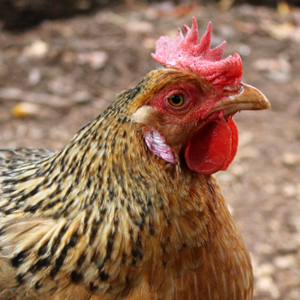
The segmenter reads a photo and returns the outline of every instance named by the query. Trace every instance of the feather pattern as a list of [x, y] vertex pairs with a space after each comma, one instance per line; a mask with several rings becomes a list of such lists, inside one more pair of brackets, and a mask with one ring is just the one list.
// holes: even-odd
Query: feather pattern
[[227, 209], [218, 184], [214, 177], [200, 175], [190, 171], [182, 164], [173, 165], [152, 154], [143, 141], [143, 134], [138, 123], [131, 121], [131, 117], [146, 101], [150, 101], [154, 89], [164, 89], [168, 83], [148, 89], [153, 79], [168, 78], [170, 84], [176, 81], [180, 71], [157, 70], [148, 74], [136, 88], [120, 94], [112, 106], [82, 129], [62, 151], [44, 151], [25, 149], [0, 151], [0, 194], [0, 299], [68, 299], [109, 300], [124, 299], [128, 300], [145, 299], [216, 299], [216, 293], [224, 295], [223, 299], [252, 299], [252, 273], [249, 255]]
[[[187, 33], [185, 38], [180, 29], [174, 40], [164, 37], [158, 40], [156, 53], [152, 56], [167, 68], [149, 72], [135, 88], [120, 93], [110, 107], [80, 130], [61, 151], [28, 149], [16, 149], [0, 150], [0, 300], [7, 300], [77, 300], [252, 300], [253, 278], [251, 262], [248, 252], [228, 210], [219, 185], [213, 173], [229, 165], [235, 154], [232, 148], [237, 147], [237, 131], [231, 117], [239, 109], [263, 109], [271, 107], [264, 95], [254, 88], [241, 83], [242, 65], [238, 54], [222, 59], [225, 43], [211, 50], [211, 23], [199, 44], [197, 23], [194, 18], [192, 28], [184, 26]], [[219, 164], [218, 157], [226, 150], [227, 154]], [[206, 161], [215, 168], [207, 171]]]

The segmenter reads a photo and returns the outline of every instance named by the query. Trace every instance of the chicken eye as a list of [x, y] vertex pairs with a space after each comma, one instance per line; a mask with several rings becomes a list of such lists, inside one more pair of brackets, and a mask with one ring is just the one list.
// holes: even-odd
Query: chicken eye
[[168, 102], [174, 107], [181, 107], [185, 102], [185, 96], [181, 94], [175, 94], [167, 98]]

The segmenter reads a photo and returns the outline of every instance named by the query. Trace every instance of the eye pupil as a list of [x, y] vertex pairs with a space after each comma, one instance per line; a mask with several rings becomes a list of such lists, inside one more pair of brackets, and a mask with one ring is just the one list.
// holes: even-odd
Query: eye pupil
[[184, 101], [185, 99], [183, 95], [181, 94], [175, 94], [171, 96], [168, 99], [169, 103], [173, 106], [175, 107], [179, 107], [183, 105], [185, 101]]
[[176, 105], [179, 105], [182, 101], [182, 96], [178, 95], [173, 95], [171, 98], [172, 102]]

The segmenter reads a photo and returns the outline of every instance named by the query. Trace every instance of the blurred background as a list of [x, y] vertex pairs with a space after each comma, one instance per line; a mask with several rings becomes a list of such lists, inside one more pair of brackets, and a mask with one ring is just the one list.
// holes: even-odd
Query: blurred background
[[191, 25], [191, 17], [196, 16], [201, 36], [205, 31], [208, 21], [212, 21], [213, 27], [212, 47], [223, 41], [227, 41], [226, 55], [240, 53], [244, 64], [244, 82], [253, 85], [266, 94], [272, 105], [272, 111], [243, 112], [235, 117], [240, 133], [239, 151], [228, 171], [217, 174], [234, 218], [252, 256], [255, 278], [255, 300], [300, 300], [300, 70], [300, 1], [256, 1], [238, 0], [204, 1], [72, 0], [0, 0], [0, 148], [25, 147], [60, 149], [84, 125], [99, 114], [114, 98], [116, 94], [137, 84], [147, 72], [159, 66], [149, 55], [155, 51], [155, 41], [162, 35], [175, 36], [178, 28], [184, 24]]

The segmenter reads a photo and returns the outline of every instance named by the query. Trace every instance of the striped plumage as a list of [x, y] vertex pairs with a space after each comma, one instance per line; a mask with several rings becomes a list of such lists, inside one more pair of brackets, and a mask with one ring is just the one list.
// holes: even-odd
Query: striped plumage
[[[0, 238], [1, 260], [4, 269], [0, 276], [0, 298], [5, 300], [4, 295], [17, 291], [37, 293], [36, 298], [50, 299], [183, 299], [181, 293], [188, 286], [190, 296], [185, 294], [184, 299], [194, 299], [212, 292], [220, 281], [220, 289], [226, 289], [227, 281], [232, 281], [228, 293], [250, 293], [252, 278], [250, 259], [242, 241], [228, 212], [218, 184], [214, 177], [195, 174], [183, 166], [172, 166], [148, 151], [136, 123], [130, 122], [130, 116], [141, 104], [140, 98], [147, 99], [152, 78], [168, 71], [158, 70], [151, 73], [134, 89], [120, 94], [112, 106], [78, 133], [65, 148], [58, 152], [31, 150], [2, 151], [0, 164], [1, 168], [1, 234]], [[235, 291], [240, 284], [244, 291]], [[78, 291], [82, 294], [81, 298], [77, 297]], [[201, 271], [202, 277], [195, 277]], [[231, 296], [223, 299], [235, 299]], [[200, 283], [208, 281], [205, 286]]]
[[[149, 109], [149, 105], [164, 91], [186, 84], [209, 94], [209, 89], [197, 74], [175, 68], [153, 70], [134, 88], [119, 94], [113, 103], [101, 115], [81, 129], [61, 151], [22, 149], [0, 151], [0, 299], [23, 299], [134, 300], [252, 300], [253, 276], [249, 254], [227, 208], [218, 183], [213, 175], [203, 175], [189, 169], [184, 160], [180, 147], [195, 131], [200, 121], [171, 126], [175, 120], [162, 117], [157, 109]], [[171, 144], [177, 163], [170, 163], [151, 152], [145, 142], [145, 128], [152, 123]], [[262, 95], [255, 92], [249, 109], [261, 109], [269, 107]], [[239, 91], [238, 100], [242, 97]]]

